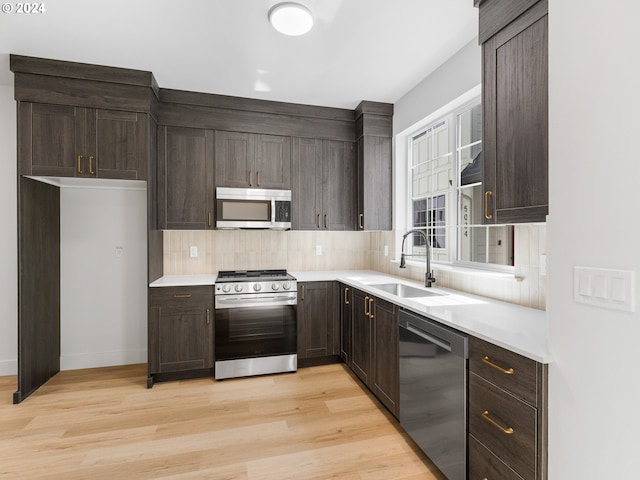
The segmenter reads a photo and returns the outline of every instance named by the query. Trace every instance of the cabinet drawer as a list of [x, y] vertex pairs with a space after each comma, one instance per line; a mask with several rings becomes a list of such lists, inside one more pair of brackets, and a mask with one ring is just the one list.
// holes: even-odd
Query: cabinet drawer
[[537, 405], [538, 365], [535, 361], [477, 338], [471, 337], [469, 341], [470, 345], [469, 362], [469, 371], [482, 377], [500, 387], [507, 390], [516, 396], [535, 406]]
[[193, 304], [194, 305], [211, 304], [213, 299], [213, 286], [196, 286], [194, 287], [155, 287], [150, 289], [151, 293], [151, 302], [152, 306], [176, 306]]
[[502, 390], [474, 374], [470, 374], [469, 391], [469, 433], [475, 437], [526, 480], [532, 480], [536, 478], [536, 444], [537, 410], [533, 407]]
[[469, 436], [469, 480], [522, 480], [522, 478], [473, 437]]

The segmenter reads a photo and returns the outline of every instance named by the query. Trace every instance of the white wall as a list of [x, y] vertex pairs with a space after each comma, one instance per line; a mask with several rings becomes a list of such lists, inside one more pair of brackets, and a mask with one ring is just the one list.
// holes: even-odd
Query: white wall
[[635, 298], [640, 299], [640, 229], [639, 225], [640, 159], [638, 154], [640, 67], [640, 30], [636, 22], [640, 17], [640, 3], [636, 0], [618, 0], [614, 2], [585, 2], [581, 0], [549, 1], [549, 26], [550, 213], [548, 225], [549, 267], [548, 306], [550, 347], [554, 362], [550, 367], [549, 476], [550, 480], [629, 479], [639, 477], [637, 459], [640, 448], [640, 402], [639, 365], [640, 313], [621, 313], [574, 303], [572, 296], [574, 265], [631, 270], [635, 272]]
[[114, 186], [107, 188], [63, 187], [60, 194], [61, 280], [61, 370], [141, 363], [147, 363], [147, 351], [146, 200], [146, 189], [144, 183], [137, 190], [121, 188], [117, 182], [109, 182]]
[[2, 205], [2, 227], [0, 231], [0, 292], [0, 376], [7, 375], [16, 375], [17, 369], [17, 228], [16, 133], [16, 104], [13, 97], [13, 86], [0, 85], [0, 172], [0, 205]]
[[394, 136], [410, 127], [432, 113], [481, 83], [481, 48], [478, 44], [478, 40], [475, 38], [465, 46], [396, 102], [394, 106], [393, 131]]

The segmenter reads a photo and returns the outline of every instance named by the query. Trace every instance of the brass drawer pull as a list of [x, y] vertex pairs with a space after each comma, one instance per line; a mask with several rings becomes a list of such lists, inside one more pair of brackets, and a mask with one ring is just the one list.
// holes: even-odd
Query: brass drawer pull
[[93, 163], [94, 157], [95, 156], [91, 155], [89, 157], [89, 171], [90, 175], [95, 175], [95, 170], [94, 172]]
[[370, 298], [372, 299], [369, 299], [369, 316], [372, 320], [374, 318], [373, 309], [374, 298]]
[[248, 173], [250, 174], [249, 177], [249, 186], [252, 187], [253, 185], [253, 172], [251, 171]]
[[257, 175], [257, 186], [260, 187], [260, 182], [261, 184], [260, 177], [260, 173], [258, 170]]
[[206, 310], [206, 324], [209, 325], [211, 323], [210, 310], [208, 307]]
[[327, 214], [324, 214], [324, 229], [327, 229]]
[[363, 214], [359, 214], [359, 227], [360, 229], [364, 229], [364, 216]]
[[364, 311], [365, 316], [370, 316], [370, 311], [369, 313], [368, 308], [370, 305], [369, 301], [370, 297], [366, 296], [364, 300], [364, 307], [365, 313]]
[[191, 298], [192, 295], [190, 294], [174, 294], [173, 297], [176, 298]]
[[320, 215], [318, 212], [317, 217], [316, 225], [318, 229], [319, 227], [320, 229]]
[[500, 430], [504, 433], [510, 435], [514, 433], [514, 429], [511, 427], [506, 428], [501, 425], [493, 419], [490, 416], [489, 412], [485, 410], [482, 414], [483, 418], [491, 424]]
[[494, 368], [507, 375], [513, 375], [515, 372], [513, 368], [511, 368], [505, 369], [494, 363], [490, 361], [489, 357], [488, 356], [484, 356], [482, 360], [484, 363]]
[[303, 285], [301, 285], [301, 300], [304, 301], [305, 297], [305, 286]]
[[212, 225], [212, 212], [208, 212], [208, 227], [211, 227]]
[[83, 156], [82, 155], [78, 155], [77, 158], [77, 173], [82, 174], [83, 174], [82, 163]]
[[345, 287], [344, 292], [344, 304], [349, 305], [350, 303], [349, 299], [348, 298], [349, 287]]

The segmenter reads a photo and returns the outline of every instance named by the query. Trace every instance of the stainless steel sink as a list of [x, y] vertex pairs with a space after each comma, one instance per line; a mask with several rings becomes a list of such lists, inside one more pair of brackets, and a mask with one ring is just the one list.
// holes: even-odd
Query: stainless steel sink
[[415, 298], [433, 296], [438, 296], [443, 294], [423, 289], [417, 288], [403, 284], [397, 283], [390, 283], [386, 284], [371, 284], [370, 287], [382, 290], [393, 295], [404, 298]]

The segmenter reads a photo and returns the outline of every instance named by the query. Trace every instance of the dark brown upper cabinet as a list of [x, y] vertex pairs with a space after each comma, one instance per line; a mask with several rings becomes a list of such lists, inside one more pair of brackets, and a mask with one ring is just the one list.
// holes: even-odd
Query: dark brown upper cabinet
[[158, 221], [160, 229], [183, 229], [200, 230], [214, 228], [214, 132], [211, 130], [190, 128], [161, 126], [158, 131]]
[[516, 5], [509, 0], [485, 0], [480, 3], [480, 27], [483, 57], [483, 149], [484, 223], [499, 223], [545, 222], [548, 211], [548, 0], [520, 2]]
[[392, 126], [393, 104], [364, 101], [355, 109], [356, 121], [357, 153], [357, 189], [358, 193], [357, 204], [357, 228], [361, 230], [392, 230]]
[[18, 110], [19, 132], [19, 156], [20, 174], [29, 175], [145, 180], [147, 176], [149, 120], [146, 113], [88, 108], [73, 106], [20, 102]]
[[229, 187], [275, 189], [283, 189], [287, 190], [291, 188], [291, 138], [287, 136], [271, 135], [221, 131], [216, 131], [215, 146], [215, 154], [216, 186]]
[[335, 141], [304, 138], [293, 138], [293, 163], [292, 167], [293, 177], [292, 196], [295, 207], [293, 214], [293, 230], [354, 230], [356, 223], [356, 178], [355, 148], [352, 142]]

